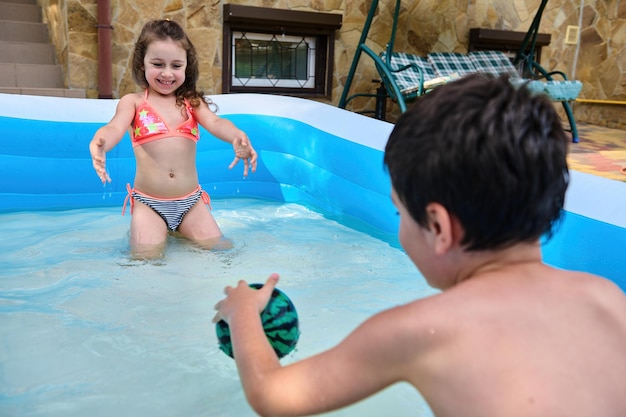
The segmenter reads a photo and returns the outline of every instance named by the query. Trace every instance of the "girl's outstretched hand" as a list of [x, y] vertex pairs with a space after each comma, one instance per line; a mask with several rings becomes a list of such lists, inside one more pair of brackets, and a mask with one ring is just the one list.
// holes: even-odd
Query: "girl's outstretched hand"
[[92, 140], [89, 147], [92, 158], [93, 166], [98, 176], [101, 180], [104, 185], [107, 182], [111, 183], [111, 179], [106, 169], [106, 153], [104, 148], [106, 143], [105, 139], [101, 137]]
[[263, 287], [257, 290], [250, 287], [244, 280], [240, 280], [236, 287], [227, 286], [224, 291], [227, 296], [215, 305], [216, 314], [213, 320], [214, 323], [223, 320], [229, 323], [233, 315], [238, 311], [242, 309], [253, 309], [259, 314], [263, 311], [270, 299], [273, 291], [279, 279], [279, 275], [275, 273], [270, 275]]
[[248, 176], [249, 168], [253, 174], [257, 167], [257, 154], [253, 147], [248, 138], [244, 135], [243, 137], [239, 137], [232, 141], [232, 145], [235, 153], [235, 157], [229, 167], [230, 170], [240, 161], [238, 160], [243, 160], [244, 164], [244, 177]]

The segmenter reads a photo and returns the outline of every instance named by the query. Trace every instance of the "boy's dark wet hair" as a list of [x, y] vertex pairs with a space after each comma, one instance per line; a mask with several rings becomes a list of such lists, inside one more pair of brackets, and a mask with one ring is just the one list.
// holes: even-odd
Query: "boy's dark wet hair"
[[197, 107], [201, 101], [205, 101], [203, 92], [196, 90], [196, 85], [199, 75], [199, 65], [196, 50], [191, 41], [186, 34], [184, 30], [178, 23], [168, 20], [152, 20], [145, 24], [136, 42], [133, 54], [132, 71], [133, 77], [137, 84], [144, 88], [148, 88], [148, 83], [145, 77], [144, 66], [144, 60], [149, 44], [157, 40], [165, 40], [170, 39], [180, 44], [181, 48], [186, 51], [187, 64], [185, 72], [185, 82], [176, 90], [177, 104], [182, 105], [185, 98], [188, 99], [193, 107]]
[[397, 122], [386, 146], [384, 161], [390, 174], [392, 185], [397, 195], [415, 221], [422, 226], [427, 226], [426, 205], [432, 202], [440, 203], [463, 224], [464, 234], [461, 243], [468, 250], [500, 249], [520, 242], [534, 242], [544, 234], [551, 234], [553, 225], [560, 218], [569, 177], [566, 159], [568, 140], [552, 103], [544, 96], [534, 96], [524, 87], [514, 87], [506, 77], [496, 78], [484, 75], [471, 75], [457, 81], [437, 88], [419, 99]]

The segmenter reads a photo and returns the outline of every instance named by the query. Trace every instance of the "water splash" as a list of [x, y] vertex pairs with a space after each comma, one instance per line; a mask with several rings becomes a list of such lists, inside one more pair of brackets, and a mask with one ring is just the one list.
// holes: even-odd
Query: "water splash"
[[[108, 196], [106, 190], [107, 190], [107, 186], [109, 183], [105, 181], [103, 184], [103, 190], [102, 199], [105, 200], [108, 198], [106, 197], [111, 198], [112, 196], [112, 192], [110, 189], [108, 192]], [[106, 173], [107, 177], [110, 178], [110, 174], [107, 168]]]

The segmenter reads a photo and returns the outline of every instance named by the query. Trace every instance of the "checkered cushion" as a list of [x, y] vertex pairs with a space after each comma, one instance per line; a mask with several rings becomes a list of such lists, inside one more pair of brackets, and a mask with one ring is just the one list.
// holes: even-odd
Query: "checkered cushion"
[[[420, 85], [427, 81], [434, 81], [438, 86], [440, 77], [443, 83], [471, 73], [482, 72], [495, 75], [508, 74], [515, 85], [526, 83], [530, 91], [536, 94], [546, 94], [552, 101], [567, 101], [574, 100], [580, 92], [582, 85], [581, 81], [569, 80], [532, 80], [522, 79], [515, 67], [504, 53], [499, 51], [473, 51], [467, 55], [459, 53], [435, 52], [428, 54], [428, 59], [415, 55], [397, 52], [392, 53], [390, 62], [392, 75], [403, 95], [408, 98], [415, 97]], [[408, 66], [405, 70], [396, 72], [392, 71]], [[385, 53], [383, 52], [380, 57], [385, 63]]]
[[438, 77], [462, 76], [477, 72], [473, 64], [468, 55], [459, 53], [438, 52], [428, 53], [428, 59], [434, 68]]
[[520, 78], [518, 71], [507, 56], [502, 51], [474, 51], [469, 53], [469, 57], [477, 71], [491, 74], [497, 76], [503, 74], [507, 74], [511, 76], [511, 78]]
[[554, 101], [568, 101], [575, 100], [578, 96], [582, 88], [582, 83], [577, 80], [557, 80], [545, 81], [535, 80], [519, 79], [514, 81], [514, 84], [518, 85], [525, 84], [528, 89], [534, 94], [544, 94]]
[[508, 57], [502, 51], [473, 51], [467, 55], [456, 53], [432, 53], [427, 56], [439, 76], [450, 76], [456, 72], [461, 76], [475, 72], [481, 72], [496, 75], [506, 74], [510, 76], [512, 81], [515, 85], [526, 83], [530, 91], [536, 94], [546, 94], [552, 101], [567, 101], [574, 100], [580, 92], [582, 85], [581, 81], [565, 80], [530, 80], [522, 79], [517, 70]]
[[[424, 81], [430, 80], [436, 77], [435, 72], [428, 60], [420, 56], [398, 52], [393, 52], [390, 59], [390, 69], [395, 81], [403, 95], [408, 95], [417, 92]], [[382, 52], [380, 56], [383, 62], [386, 62], [386, 53]], [[408, 66], [408, 67], [400, 71], [396, 70]]]

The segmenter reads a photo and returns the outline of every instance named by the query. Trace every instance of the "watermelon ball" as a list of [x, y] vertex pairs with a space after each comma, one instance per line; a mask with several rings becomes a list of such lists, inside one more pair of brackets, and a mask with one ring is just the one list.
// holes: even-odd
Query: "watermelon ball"
[[[281, 291], [275, 288], [266, 307], [261, 313], [261, 319], [264, 331], [269, 342], [278, 357], [281, 358], [290, 353], [295, 347], [300, 335], [297, 312], [291, 300]], [[230, 357], [234, 357], [228, 324], [221, 319], [216, 325], [216, 332], [219, 343], [219, 348]], [[252, 288], [258, 289], [262, 287], [262, 284], [254, 283], [248, 285]]]

